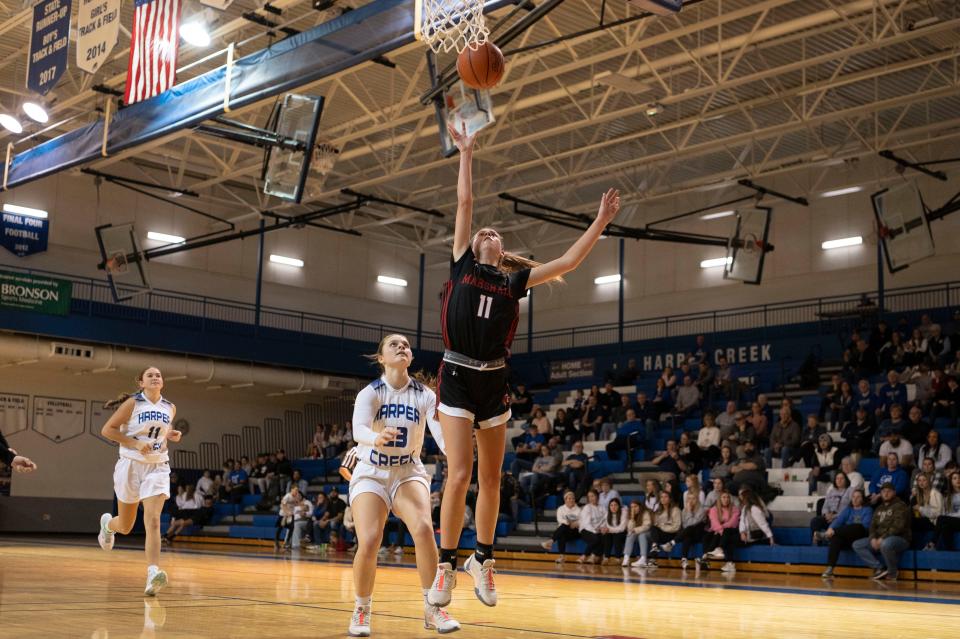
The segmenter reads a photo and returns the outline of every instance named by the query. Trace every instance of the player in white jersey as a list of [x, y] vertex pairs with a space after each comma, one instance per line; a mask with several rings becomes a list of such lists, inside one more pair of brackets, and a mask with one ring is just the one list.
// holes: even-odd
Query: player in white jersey
[[446, 634], [460, 629], [460, 625], [440, 607], [428, 604], [426, 597], [433, 580], [438, 554], [431, 517], [430, 479], [420, 460], [425, 428], [429, 426], [440, 448], [444, 449], [439, 424], [435, 421], [436, 397], [434, 391], [407, 373], [413, 357], [408, 340], [402, 334], [384, 336], [374, 357], [382, 370], [382, 376], [362, 390], [356, 398], [353, 416], [353, 437], [359, 445], [355, 448], [356, 464], [352, 469], [349, 494], [357, 538], [357, 548], [353, 564], [356, 604], [348, 632], [350, 636], [371, 636], [370, 616], [378, 553], [386, 520], [391, 509], [407, 526], [415, 544], [417, 568], [424, 596], [424, 627]]
[[142, 502], [146, 535], [145, 552], [148, 566], [145, 595], [153, 596], [167, 584], [167, 575], [159, 566], [161, 541], [160, 530], [160, 516], [164, 503], [170, 496], [170, 472], [167, 442], [179, 442], [182, 434], [172, 427], [176, 413], [176, 406], [162, 397], [163, 379], [159, 369], [151, 367], [141, 372], [137, 380], [139, 390], [131, 395], [125, 394], [105, 404], [106, 409], [120, 405], [100, 431], [103, 436], [119, 444], [119, 458], [114, 471], [114, 487], [118, 502], [118, 513], [116, 517], [107, 512], [101, 516], [98, 540], [103, 550], [112, 550], [116, 533], [128, 534], [135, 523], [138, 507]]

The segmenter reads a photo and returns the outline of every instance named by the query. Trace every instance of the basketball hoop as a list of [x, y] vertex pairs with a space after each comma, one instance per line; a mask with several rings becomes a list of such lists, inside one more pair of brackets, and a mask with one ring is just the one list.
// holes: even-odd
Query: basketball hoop
[[327, 143], [320, 143], [315, 146], [313, 159], [311, 168], [322, 175], [326, 175], [331, 172], [340, 151], [332, 145]]
[[112, 275], [119, 275], [127, 273], [128, 269], [128, 263], [125, 254], [119, 252], [114, 254], [105, 262], [104, 267], [107, 272]]
[[415, 0], [415, 22], [414, 26], [416, 39], [425, 43], [436, 53], [456, 51], [458, 54], [468, 47], [474, 49], [488, 41], [489, 30], [486, 26], [483, 14], [484, 0]]

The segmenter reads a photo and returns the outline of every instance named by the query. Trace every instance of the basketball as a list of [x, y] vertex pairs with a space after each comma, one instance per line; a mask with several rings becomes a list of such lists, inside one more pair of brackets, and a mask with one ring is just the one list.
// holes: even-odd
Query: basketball
[[457, 62], [457, 70], [460, 77], [467, 86], [476, 89], [488, 89], [497, 85], [501, 79], [505, 70], [505, 66], [503, 54], [497, 46], [491, 42], [487, 42], [475, 49], [467, 47], [459, 54]]

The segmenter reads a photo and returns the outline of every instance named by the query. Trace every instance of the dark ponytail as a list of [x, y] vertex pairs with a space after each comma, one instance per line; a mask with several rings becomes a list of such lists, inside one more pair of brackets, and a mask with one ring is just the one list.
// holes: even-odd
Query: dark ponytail
[[[104, 409], [112, 409], [118, 407], [131, 397], [141, 391], [136, 391], [132, 393], [122, 393], [113, 399], [104, 402]], [[134, 381], [138, 383], [142, 383], [144, 374], [151, 368], [155, 368], [153, 366], [149, 366], [141, 371]]]

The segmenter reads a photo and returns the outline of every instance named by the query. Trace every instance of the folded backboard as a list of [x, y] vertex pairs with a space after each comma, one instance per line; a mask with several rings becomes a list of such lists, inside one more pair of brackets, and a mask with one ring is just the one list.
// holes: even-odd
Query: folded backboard
[[728, 260], [724, 268], [724, 278], [751, 284], [760, 284], [768, 239], [771, 209], [767, 207], [754, 207], [737, 210], [737, 223], [733, 234], [728, 242], [727, 255]]
[[934, 243], [920, 192], [912, 180], [879, 191], [871, 196], [880, 239], [883, 243], [884, 252], [888, 268], [891, 273], [907, 268], [910, 264], [934, 255], [935, 251]]

